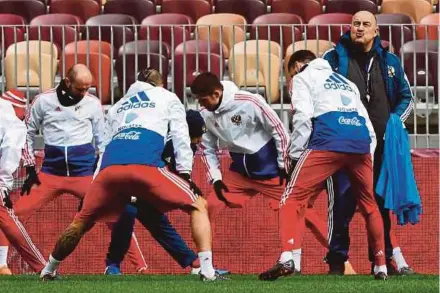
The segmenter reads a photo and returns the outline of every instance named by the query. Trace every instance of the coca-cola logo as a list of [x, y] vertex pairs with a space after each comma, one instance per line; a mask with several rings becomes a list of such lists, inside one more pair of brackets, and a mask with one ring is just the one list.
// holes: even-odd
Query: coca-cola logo
[[124, 133], [120, 133], [116, 135], [113, 139], [116, 140], [139, 140], [140, 138], [141, 132], [135, 131], [131, 131]]
[[340, 116], [338, 120], [339, 124], [344, 125], [358, 126], [358, 127], [363, 125], [357, 117], [349, 118], [345, 118], [344, 116]]

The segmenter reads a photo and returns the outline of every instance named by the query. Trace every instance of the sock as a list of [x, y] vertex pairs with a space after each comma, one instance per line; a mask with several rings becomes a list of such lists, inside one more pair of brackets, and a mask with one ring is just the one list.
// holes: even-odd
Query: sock
[[215, 271], [212, 264], [212, 252], [210, 251], [202, 251], [204, 252], [199, 252], [198, 255], [200, 262], [201, 274], [208, 278], [213, 278], [215, 275]]
[[61, 262], [57, 260], [50, 255], [49, 257], [49, 261], [46, 264], [46, 265], [42, 271], [41, 274], [42, 275], [50, 273], [54, 273], [57, 269], [60, 263]]
[[0, 246], [0, 266], [5, 266], [5, 265], [7, 266], [8, 247], [9, 246]]
[[392, 257], [396, 264], [398, 269], [399, 270], [405, 267], [408, 267], [408, 265], [405, 260], [401, 251], [400, 247], [397, 247], [393, 249], [393, 253]]
[[387, 274], [387, 269], [386, 265], [376, 266], [375, 264], [374, 269], [374, 274], [376, 274], [380, 272], [382, 272], [386, 274]]
[[292, 254], [295, 267], [295, 271], [301, 271], [301, 256], [302, 250], [300, 249], [295, 249], [297, 250], [292, 250]]
[[285, 263], [290, 260], [293, 260], [292, 252], [290, 251], [285, 251], [283, 252], [282, 253], [279, 259], [280, 264], [281, 263]]

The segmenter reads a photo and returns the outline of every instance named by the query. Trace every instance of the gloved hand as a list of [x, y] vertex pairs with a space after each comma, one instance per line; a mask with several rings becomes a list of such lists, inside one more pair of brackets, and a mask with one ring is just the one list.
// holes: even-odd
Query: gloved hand
[[41, 183], [38, 177], [38, 175], [35, 169], [35, 166], [30, 166], [26, 168], [27, 177], [22, 187], [21, 194], [22, 197], [26, 192], [26, 195], [29, 195], [32, 188], [34, 184], [40, 185]]
[[289, 181], [290, 183], [291, 177], [292, 175], [298, 162], [298, 159], [291, 159], [290, 165], [290, 169], [287, 174], [287, 185], [288, 183]]
[[202, 196], [202, 193], [199, 187], [192, 181], [191, 176], [189, 173], [179, 173], [178, 175], [182, 178], [189, 183], [189, 186], [193, 193], [198, 196]]
[[288, 176], [286, 170], [283, 168], [279, 168], [279, 185], [282, 186], [283, 186], [285, 182], [287, 184], [289, 180], [288, 181]]
[[222, 202], [228, 203], [228, 200], [224, 197], [223, 192], [223, 190], [227, 192], [229, 192], [229, 190], [227, 186], [226, 186], [222, 180], [218, 180], [213, 183], [214, 190], [219, 200], [224, 201]]
[[0, 200], [1, 200], [0, 204], [9, 209], [12, 209], [13, 207], [12, 201], [10, 200], [9, 193], [8, 189], [4, 187], [0, 188]]

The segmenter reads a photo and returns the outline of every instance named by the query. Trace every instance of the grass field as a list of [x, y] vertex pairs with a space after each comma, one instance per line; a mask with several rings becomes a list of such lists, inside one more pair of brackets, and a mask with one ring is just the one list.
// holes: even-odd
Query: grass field
[[157, 292], [196, 292], [200, 293], [231, 292], [250, 292], [254, 293], [263, 292], [276, 293], [280, 292], [287, 293], [307, 293], [311, 292], [326, 293], [352, 292], [357, 293], [371, 293], [376, 292], [381, 293], [402, 292], [406, 293], [415, 292], [439, 292], [439, 276], [422, 276], [392, 277], [387, 281], [374, 281], [371, 276], [329, 276], [323, 275], [297, 276], [286, 278], [273, 282], [266, 282], [258, 281], [255, 275], [231, 275], [232, 280], [212, 283], [203, 283], [195, 276], [128, 276], [121, 276], [85, 275], [81, 276], [63, 276], [62, 280], [51, 282], [40, 282], [37, 276], [14, 276], [0, 277], [0, 292], [11, 293], [29, 292], [36, 293], [42, 292], [75, 293], [104, 292], [109, 293], [116, 292], [120, 293], [131, 292], [146, 292], [150, 293]]

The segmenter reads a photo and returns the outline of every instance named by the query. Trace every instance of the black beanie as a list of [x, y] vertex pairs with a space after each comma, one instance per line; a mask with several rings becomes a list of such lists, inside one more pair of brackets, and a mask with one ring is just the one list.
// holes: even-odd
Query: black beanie
[[186, 113], [186, 118], [189, 129], [189, 134], [191, 138], [202, 136], [206, 131], [205, 124], [204, 120], [199, 111], [189, 110]]

